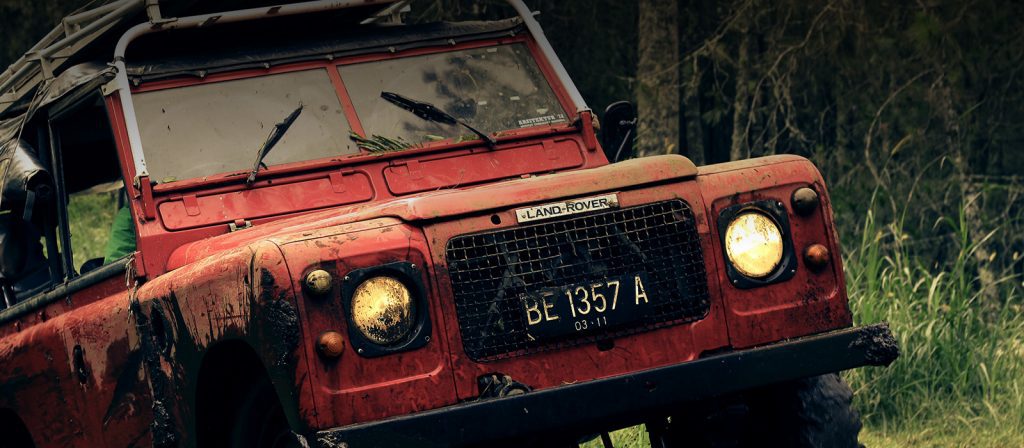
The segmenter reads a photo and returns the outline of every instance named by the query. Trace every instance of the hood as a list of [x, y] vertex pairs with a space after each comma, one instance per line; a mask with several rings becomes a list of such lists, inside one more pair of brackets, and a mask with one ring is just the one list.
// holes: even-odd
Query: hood
[[309, 232], [339, 226], [338, 232], [356, 230], [339, 227], [377, 219], [372, 225], [383, 226], [407, 222], [423, 222], [497, 210], [530, 203], [551, 201], [602, 192], [618, 190], [667, 181], [694, 178], [698, 172], [697, 167], [688, 159], [679, 155], [664, 155], [630, 160], [597, 168], [531, 177], [462, 189], [442, 190], [394, 200], [326, 210], [260, 224], [251, 228], [186, 244], [175, 250], [168, 260], [167, 269], [172, 270], [227, 250], [268, 239], [278, 244], [308, 238]]

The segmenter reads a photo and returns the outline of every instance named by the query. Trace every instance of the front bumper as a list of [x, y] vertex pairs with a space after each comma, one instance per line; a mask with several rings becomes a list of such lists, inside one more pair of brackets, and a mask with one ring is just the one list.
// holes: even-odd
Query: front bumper
[[809, 336], [742, 351], [718, 354], [690, 362], [509, 397], [474, 401], [409, 415], [322, 431], [315, 435], [318, 446], [355, 448], [366, 447], [459, 446], [556, 431], [562, 434], [584, 433], [606, 427], [620, 427], [641, 423], [652, 416], [666, 414], [684, 403], [766, 385], [869, 365], [886, 366], [898, 357], [899, 349], [887, 325], [883, 323]]

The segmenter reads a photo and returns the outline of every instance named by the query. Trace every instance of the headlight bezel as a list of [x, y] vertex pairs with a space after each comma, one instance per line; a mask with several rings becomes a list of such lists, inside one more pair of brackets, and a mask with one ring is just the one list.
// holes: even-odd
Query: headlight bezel
[[[777, 283], [790, 279], [795, 275], [797, 267], [797, 258], [794, 254], [793, 242], [788, 214], [784, 204], [778, 200], [758, 200], [735, 205], [722, 209], [718, 217], [718, 225], [719, 241], [728, 279], [731, 284], [740, 289], [749, 289]], [[726, 234], [729, 226], [737, 217], [748, 212], [761, 213], [774, 221], [780, 231], [782, 242], [782, 257], [776, 269], [764, 277], [751, 277], [744, 274], [737, 269], [730, 258], [726, 246]]]
[[[349, 339], [357, 354], [367, 359], [420, 348], [430, 341], [431, 326], [426, 288], [423, 281], [423, 273], [411, 262], [395, 262], [388, 264], [353, 270], [346, 274], [341, 285], [341, 295]], [[391, 345], [381, 345], [366, 337], [355, 324], [352, 309], [352, 300], [356, 290], [364, 281], [377, 276], [392, 277], [400, 282], [409, 290], [414, 306], [410, 331], [404, 338]]]

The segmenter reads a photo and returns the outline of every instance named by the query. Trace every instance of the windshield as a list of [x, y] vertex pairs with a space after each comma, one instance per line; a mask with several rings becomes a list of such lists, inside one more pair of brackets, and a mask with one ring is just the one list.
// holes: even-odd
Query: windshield
[[427, 121], [382, 99], [381, 92], [392, 92], [423, 102], [430, 103], [451, 115], [486, 133], [542, 125], [567, 122], [566, 114], [527, 48], [524, 44], [511, 44], [340, 66], [339, 70], [367, 136], [380, 136], [416, 144], [439, 139], [478, 138], [462, 127]]
[[359, 149], [349, 137], [350, 128], [326, 69], [315, 69], [133, 94], [150, 179], [163, 182], [202, 177], [225, 172], [250, 170], [259, 150], [276, 124], [302, 104], [304, 111], [263, 161], [270, 165], [358, 153]]
[[[399, 150], [435, 140], [475, 140], [480, 138], [461, 126], [427, 121], [381, 98], [381, 92], [393, 92], [437, 107], [486, 134], [514, 129], [568, 122], [567, 115], [525, 44], [518, 43], [343, 65], [326, 67], [162, 89], [132, 94], [150, 179], [163, 183], [233, 172], [249, 172], [275, 125], [301, 106], [303, 111], [263, 160], [266, 166], [361, 153], [359, 145], [373, 153], [373, 141], [394, 143], [385, 150]], [[353, 137], [339, 94], [327, 70], [337, 70], [350, 97], [356, 114], [365, 132], [364, 138]]]

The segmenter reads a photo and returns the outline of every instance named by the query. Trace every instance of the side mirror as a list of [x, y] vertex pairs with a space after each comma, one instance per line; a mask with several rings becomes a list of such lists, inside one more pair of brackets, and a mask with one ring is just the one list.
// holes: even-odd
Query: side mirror
[[619, 101], [608, 106], [604, 113], [602, 125], [602, 146], [610, 163], [614, 163], [633, 156], [633, 145], [637, 120], [634, 107], [629, 101]]

